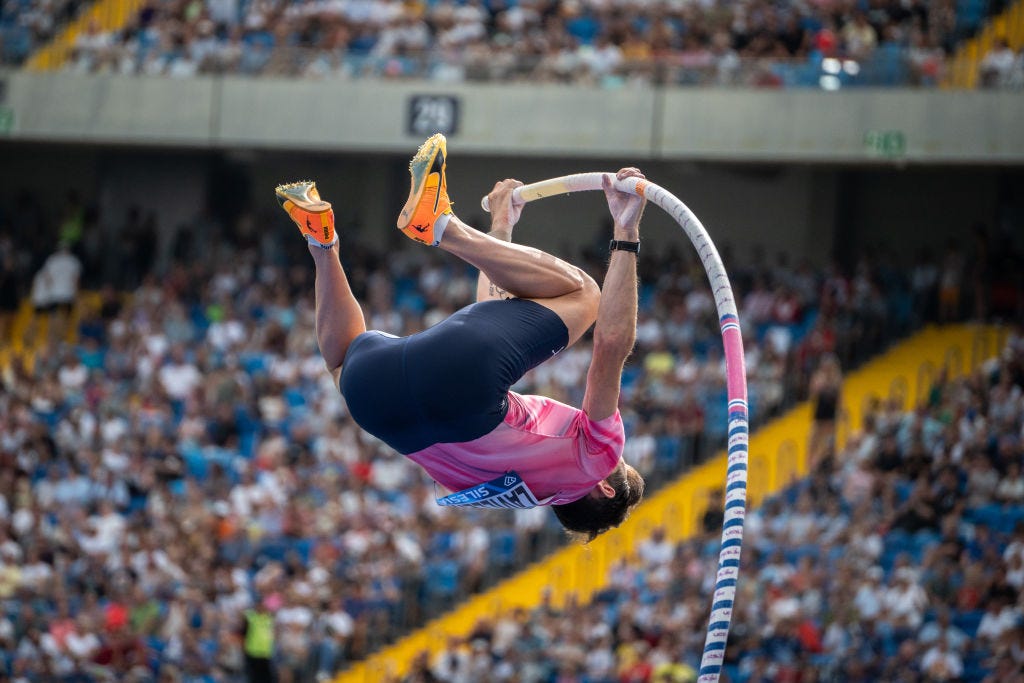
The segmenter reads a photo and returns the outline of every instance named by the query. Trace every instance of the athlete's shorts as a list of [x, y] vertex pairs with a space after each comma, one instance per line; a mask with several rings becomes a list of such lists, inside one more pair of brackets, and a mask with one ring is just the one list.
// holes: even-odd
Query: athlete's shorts
[[377, 331], [364, 332], [351, 343], [343, 364], [340, 388], [355, 422], [402, 454], [414, 453], [437, 443], [469, 442], [490, 432], [503, 421], [508, 410], [509, 388], [528, 371], [568, 346], [568, 329], [557, 314], [541, 304], [523, 299], [485, 301], [465, 307], [434, 327], [408, 337], [396, 337]]

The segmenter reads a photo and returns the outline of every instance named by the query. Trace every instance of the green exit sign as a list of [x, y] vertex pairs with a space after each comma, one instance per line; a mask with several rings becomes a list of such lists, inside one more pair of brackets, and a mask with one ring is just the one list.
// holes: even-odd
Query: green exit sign
[[12, 130], [14, 122], [14, 112], [9, 108], [0, 106], [0, 134], [7, 134]]
[[906, 149], [906, 138], [903, 132], [898, 130], [867, 130], [864, 135], [863, 142], [865, 150], [869, 155], [888, 157], [901, 157], [905, 155]]

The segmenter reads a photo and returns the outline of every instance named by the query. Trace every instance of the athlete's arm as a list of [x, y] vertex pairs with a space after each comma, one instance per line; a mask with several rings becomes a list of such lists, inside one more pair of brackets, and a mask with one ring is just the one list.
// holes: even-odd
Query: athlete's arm
[[[608, 268], [603, 285], [594, 334], [594, 347], [582, 409], [591, 420], [600, 421], [614, 414], [618, 406], [621, 378], [625, 360], [632, 351], [635, 342], [638, 300], [637, 254], [628, 251], [616, 250], [611, 252]], [[614, 223], [614, 239], [634, 242], [639, 240], [639, 224], [646, 201], [638, 196], [618, 191], [612, 187], [610, 177], [604, 177], [604, 189]], [[644, 177], [636, 168], [626, 168], [617, 172], [617, 178]]]

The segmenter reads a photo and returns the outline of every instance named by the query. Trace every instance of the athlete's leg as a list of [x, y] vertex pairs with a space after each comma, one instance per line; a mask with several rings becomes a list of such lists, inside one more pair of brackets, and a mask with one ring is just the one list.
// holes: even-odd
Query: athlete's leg
[[319, 348], [327, 366], [337, 382], [342, 364], [352, 341], [366, 330], [362, 309], [353, 294], [339, 259], [339, 249], [337, 241], [331, 248], [310, 245], [309, 250], [313, 257], [316, 269], [315, 288], [316, 318], [316, 331]]
[[351, 343], [358, 335], [366, 331], [363, 313], [351, 290], [339, 258], [339, 243], [334, 230], [334, 215], [330, 203], [321, 200], [313, 182], [301, 182], [278, 186], [275, 191], [278, 200], [308, 241], [316, 270], [315, 286], [316, 330], [319, 348], [327, 366], [337, 383], [341, 367]]
[[480, 269], [477, 292], [479, 300], [514, 297], [531, 299], [555, 311], [565, 323], [569, 331], [569, 344], [573, 343], [594, 323], [600, 296], [600, 288], [584, 271], [539, 249], [510, 243], [511, 234], [523, 208], [513, 206], [511, 199], [512, 191], [523, 183], [513, 180], [505, 180], [497, 183], [488, 197], [492, 213], [491, 233], [486, 235], [468, 226], [452, 214], [438, 246]]
[[[424, 142], [410, 163], [411, 183], [410, 195], [398, 218], [397, 227], [411, 239], [442, 248], [478, 268], [488, 280], [488, 298], [503, 298], [508, 295], [534, 300], [555, 311], [562, 319], [569, 331], [569, 344], [578, 339], [595, 321], [600, 294], [598, 286], [581, 270], [541, 250], [514, 244], [482, 233], [466, 225], [453, 214], [446, 186], [446, 139], [438, 133]], [[489, 196], [492, 215], [492, 230], [500, 235], [510, 231], [521, 210], [511, 204], [511, 194], [519, 181], [507, 180], [497, 183]], [[497, 290], [491, 295], [491, 285]]]
[[[600, 295], [600, 288], [584, 271], [538, 249], [506, 242], [473, 229], [452, 216], [439, 246], [481, 270], [481, 279], [486, 279], [488, 298], [503, 298], [514, 297], [531, 299], [551, 309], [563, 319], [569, 332], [569, 344], [574, 343], [595, 321]], [[494, 294], [489, 293], [493, 286]]]

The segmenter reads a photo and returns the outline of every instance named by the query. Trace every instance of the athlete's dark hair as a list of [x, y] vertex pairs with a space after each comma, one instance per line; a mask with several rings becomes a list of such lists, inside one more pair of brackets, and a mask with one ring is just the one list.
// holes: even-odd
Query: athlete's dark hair
[[593, 498], [588, 495], [570, 503], [551, 506], [559, 520], [572, 537], [580, 538], [587, 544], [609, 529], [618, 526], [625, 520], [632, 509], [642, 498], [646, 486], [642, 476], [633, 468], [624, 464], [611, 472], [605, 480], [616, 490], [614, 497]]

